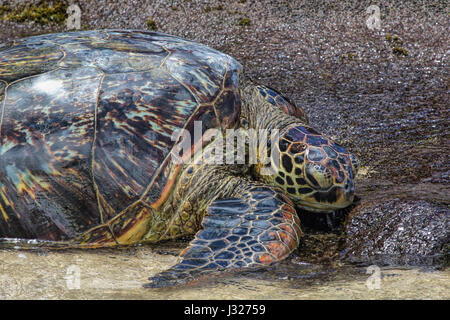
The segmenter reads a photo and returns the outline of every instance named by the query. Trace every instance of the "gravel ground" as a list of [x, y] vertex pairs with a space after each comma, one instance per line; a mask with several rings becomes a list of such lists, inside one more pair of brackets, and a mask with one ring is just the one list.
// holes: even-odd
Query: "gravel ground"
[[[347, 236], [345, 245], [346, 249], [342, 252], [348, 259], [356, 262], [369, 260], [386, 264], [397, 265], [445, 265], [444, 255], [439, 254], [445, 245], [449, 243], [449, 221], [446, 215], [448, 208], [422, 201], [413, 201], [403, 202], [398, 199], [386, 202], [369, 205], [362, 205], [358, 212], [350, 221], [346, 227]], [[357, 238], [361, 241], [351, 241]]]
[[[149, 28], [195, 40], [232, 55], [245, 65], [247, 74], [255, 80], [277, 89], [305, 108], [313, 126], [348, 147], [359, 156], [362, 164], [357, 191], [364, 208], [386, 207], [387, 212], [409, 212], [410, 201], [421, 201], [418, 206], [424, 208], [424, 222], [433, 209], [446, 219], [438, 233], [448, 233], [449, 175], [449, 61], [449, 22], [447, 1], [384, 1], [379, 5], [380, 13], [379, 29], [373, 28], [374, 14], [366, 11], [373, 1], [258, 1], [242, 0], [225, 2], [200, 0], [170, 1], [105, 0], [93, 1], [65, 1], [66, 6], [75, 3], [81, 8], [81, 29], [115, 28], [144, 29]], [[28, 35], [67, 30], [66, 25], [53, 23], [42, 25], [33, 21], [13, 22], [0, 12], [0, 43]], [[367, 239], [352, 231], [350, 240], [357, 246], [365, 248]], [[41, 1], [0, 1], [0, 5], [18, 8], [25, 3], [46, 3]], [[357, 206], [351, 216], [356, 217], [361, 206]], [[401, 201], [392, 206], [390, 199]], [[412, 239], [401, 244], [417, 243]], [[429, 242], [430, 247], [435, 248], [436, 243]], [[362, 215], [371, 213], [365, 209]]]

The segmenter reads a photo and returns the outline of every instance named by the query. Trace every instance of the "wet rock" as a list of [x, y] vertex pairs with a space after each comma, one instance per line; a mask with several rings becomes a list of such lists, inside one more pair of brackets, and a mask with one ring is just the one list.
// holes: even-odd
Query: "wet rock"
[[363, 202], [352, 212], [345, 226], [345, 238], [341, 257], [348, 261], [389, 265], [444, 266], [448, 264], [450, 210], [447, 205], [430, 203], [425, 201], [403, 201], [399, 199], [394, 199], [389, 201]]
[[341, 235], [332, 233], [328, 234], [326, 233], [322, 234], [314, 233], [316, 234], [305, 233], [302, 238], [299, 247], [294, 253], [294, 260], [298, 262], [315, 264], [326, 265], [332, 267], [337, 267], [342, 266], [342, 262], [339, 259], [339, 254], [343, 239]]

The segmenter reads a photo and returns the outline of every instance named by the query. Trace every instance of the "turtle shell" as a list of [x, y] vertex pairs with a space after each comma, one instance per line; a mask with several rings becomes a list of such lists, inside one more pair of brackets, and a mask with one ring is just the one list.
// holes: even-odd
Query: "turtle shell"
[[77, 241], [101, 244], [129, 242], [146, 232], [145, 227], [153, 211], [161, 206], [172, 189], [180, 168], [170, 160], [170, 153], [176, 142], [172, 138], [173, 131], [183, 128], [189, 130], [194, 138], [194, 121], [202, 121], [202, 132], [210, 128], [226, 129], [237, 125], [240, 109], [240, 102], [237, 87], [241, 65], [231, 57], [203, 45], [161, 33], [118, 30], [102, 30], [43, 35], [18, 40], [0, 47], [0, 237], [32, 238], [58, 241], [78, 238]]

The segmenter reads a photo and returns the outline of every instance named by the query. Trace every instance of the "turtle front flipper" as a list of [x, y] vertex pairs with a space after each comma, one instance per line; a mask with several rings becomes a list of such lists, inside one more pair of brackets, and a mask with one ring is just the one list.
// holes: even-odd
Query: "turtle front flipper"
[[298, 246], [301, 233], [299, 220], [290, 200], [284, 196], [282, 192], [277, 189], [260, 185], [252, 184], [239, 192], [240, 197], [215, 200], [209, 206], [202, 224], [202, 229], [197, 233], [195, 238], [181, 254], [181, 261], [173, 267], [150, 278], [151, 282], [144, 287], [162, 287], [186, 283], [210, 272], [269, 265], [285, 258]]

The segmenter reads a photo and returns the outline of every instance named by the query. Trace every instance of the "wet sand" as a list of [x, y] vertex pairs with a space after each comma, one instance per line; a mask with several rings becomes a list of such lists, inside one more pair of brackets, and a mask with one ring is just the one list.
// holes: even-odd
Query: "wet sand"
[[74, 251], [43, 253], [21, 252], [5, 250], [0, 252], [0, 299], [194, 299], [262, 299], [290, 299], [446, 299], [450, 299], [450, 272], [412, 268], [384, 268], [367, 273], [367, 268], [348, 267], [337, 270], [318, 265], [308, 264], [299, 264], [294, 259], [290, 259], [273, 269], [235, 274], [223, 274], [218, 277], [203, 279], [191, 284], [177, 287], [154, 289], [146, 289], [142, 287], [148, 277], [166, 268], [176, 262], [177, 256], [156, 254], [153, 249], [144, 247], [131, 250], [99, 250], [87, 252]]

